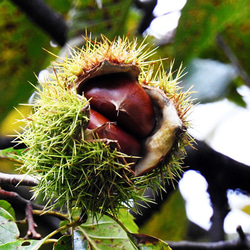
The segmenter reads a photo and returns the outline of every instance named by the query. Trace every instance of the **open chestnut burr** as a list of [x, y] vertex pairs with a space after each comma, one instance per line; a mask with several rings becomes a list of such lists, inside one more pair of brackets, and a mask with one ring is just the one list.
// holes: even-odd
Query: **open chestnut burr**
[[[130, 41], [126, 38], [117, 38], [111, 42], [103, 36], [101, 42], [93, 41], [86, 36], [86, 43], [83, 48], [71, 51], [71, 56], [63, 58], [54, 63], [49, 80], [41, 84], [43, 88], [37, 90], [38, 96], [33, 105], [33, 112], [26, 121], [25, 129], [19, 136], [20, 142], [27, 144], [27, 150], [20, 155], [20, 159], [23, 163], [21, 170], [38, 178], [39, 183], [35, 188], [35, 196], [43, 192], [51, 207], [58, 206], [62, 208], [66, 205], [69, 210], [73, 207], [79, 207], [84, 208], [99, 217], [107, 212], [116, 215], [121, 207], [132, 208], [131, 204], [135, 203], [140, 200], [149, 201], [142, 193], [148, 188], [163, 190], [162, 183], [167, 179], [173, 181], [179, 174], [181, 170], [180, 162], [185, 154], [185, 146], [190, 144], [191, 140], [187, 132], [188, 123], [186, 115], [192, 105], [188, 93], [183, 93], [177, 84], [183, 70], [177, 70], [174, 77], [170, 69], [167, 75], [160, 61], [146, 61], [154, 52], [143, 43], [139, 45], [136, 40]], [[153, 67], [157, 68], [155, 73]]]

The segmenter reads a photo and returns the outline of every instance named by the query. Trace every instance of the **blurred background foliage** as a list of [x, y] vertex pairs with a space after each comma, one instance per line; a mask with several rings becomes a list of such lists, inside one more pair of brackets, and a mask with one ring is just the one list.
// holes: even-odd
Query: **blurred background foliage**
[[[250, 43], [249, 1], [244, 0], [227, 0], [223, 1], [213, 0], [196, 0], [187, 2], [183, 9], [179, 24], [172, 37], [169, 41], [162, 41], [149, 37], [148, 42], [159, 46], [157, 57], [168, 58], [165, 65], [169, 66], [171, 60], [175, 60], [176, 69], [182, 62], [186, 68], [185, 72], [190, 72], [183, 79], [184, 88], [193, 85], [193, 89], [199, 93], [194, 95], [198, 102], [211, 102], [225, 97], [242, 106], [246, 106], [237, 89], [241, 85], [250, 85], [248, 76], [250, 71], [249, 57]], [[25, 13], [9, 0], [0, 0], [0, 50], [1, 54], [0, 61], [0, 135], [13, 134], [20, 124], [12, 122], [22, 117], [13, 107], [18, 107], [25, 116], [29, 112], [29, 108], [19, 106], [20, 103], [27, 103], [34, 89], [30, 82], [35, 85], [37, 81], [36, 75], [42, 70], [49, 66], [51, 60], [56, 59], [42, 49], [44, 48], [56, 54], [60, 53], [61, 47], [56, 45], [49, 35], [30, 20]], [[144, 14], [143, 9], [138, 9], [132, 0], [45, 0], [47, 4], [64, 18], [68, 28], [68, 39], [69, 43], [87, 31], [92, 33], [92, 37], [98, 37], [101, 33], [111, 39], [119, 35], [126, 35], [142, 40], [143, 36], [136, 31]], [[170, 228], [177, 228], [172, 225], [182, 225], [185, 229], [187, 224], [183, 206], [183, 201], [177, 193], [168, 202], [163, 208], [163, 218], [156, 216], [142, 231], [162, 238], [166, 234], [170, 240], [178, 240], [183, 238], [183, 231], [174, 230], [171, 232]], [[9, 171], [5, 164], [1, 161], [1, 171], [5, 172]], [[230, 55], [224, 50], [226, 43], [226, 48], [230, 48]], [[223, 44], [218, 43], [218, 38], [222, 38]], [[233, 53], [233, 58], [229, 56]]]
[[178, 190], [172, 193], [170, 197], [161, 207], [159, 211], [155, 212], [153, 216], [140, 228], [140, 232], [146, 234], [154, 236], [164, 240], [165, 241], [180, 241], [186, 238], [187, 231], [188, 225], [188, 220], [186, 216], [185, 209], [185, 205], [182, 196]]

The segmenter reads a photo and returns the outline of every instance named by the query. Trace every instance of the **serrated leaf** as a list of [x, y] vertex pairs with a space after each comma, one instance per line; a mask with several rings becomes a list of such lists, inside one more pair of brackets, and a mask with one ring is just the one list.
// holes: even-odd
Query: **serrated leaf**
[[19, 231], [14, 219], [13, 214], [13, 213], [9, 207], [7, 212], [5, 209], [6, 207], [6, 203], [3, 202], [5, 208], [4, 208], [0, 206], [0, 245], [1, 245], [8, 242], [15, 241], [19, 236]]
[[73, 236], [74, 245], [74, 249], [99, 249], [103, 250], [116, 249], [122, 249], [131, 250], [135, 249], [133, 244], [130, 240], [128, 235], [122, 227], [108, 216], [103, 216], [97, 223], [96, 219], [92, 217], [88, 217], [87, 221], [76, 229]]
[[53, 246], [53, 250], [67, 250], [72, 249], [72, 240], [71, 236], [67, 235], [63, 235], [65, 236], [60, 237], [57, 243]]

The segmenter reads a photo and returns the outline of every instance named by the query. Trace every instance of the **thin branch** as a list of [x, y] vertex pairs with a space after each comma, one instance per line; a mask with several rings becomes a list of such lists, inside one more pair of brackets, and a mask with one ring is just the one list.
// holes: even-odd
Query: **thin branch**
[[133, 2], [139, 10], [140, 8], [143, 12], [143, 16], [141, 21], [137, 29], [138, 33], [141, 34], [148, 28], [151, 22], [155, 17], [153, 14], [153, 10], [155, 7], [157, 3], [157, 0], [149, 0], [145, 1], [137, 0]]
[[[14, 192], [8, 191], [6, 191], [2, 189], [0, 189], [0, 199], [5, 199], [5, 200], [10, 202], [14, 202], [24, 207], [26, 207], [30, 202], [30, 200], [27, 200], [22, 197], [18, 194]], [[43, 210], [44, 208], [45, 207], [32, 203], [32, 207], [35, 209]]]
[[47, 5], [44, 1], [40, 0], [11, 0], [14, 4], [21, 8], [23, 12], [25, 12], [28, 17], [36, 24], [41, 27], [44, 31], [50, 35], [53, 40], [61, 46], [63, 46], [65, 43], [67, 39], [67, 35], [68, 29], [65, 21], [62, 16], [57, 13]]
[[243, 231], [241, 226], [238, 226], [236, 230], [237, 230], [238, 233], [241, 240], [244, 241], [246, 240], [246, 235]]
[[4, 149], [8, 148], [13, 147], [16, 149], [19, 149], [27, 147], [22, 143], [19, 143], [21, 144], [15, 142], [16, 137], [12, 136], [6, 136], [0, 135], [0, 149]]
[[37, 233], [35, 229], [36, 226], [37, 228], [37, 224], [34, 222], [33, 215], [33, 210], [31, 202], [28, 202], [26, 208], [26, 216], [28, 224], [28, 230], [26, 235], [25, 238], [30, 239], [30, 238], [33, 239], [39, 239], [41, 238], [41, 234]]
[[224, 52], [226, 54], [230, 61], [237, 71], [237, 72], [241, 78], [245, 81], [246, 85], [250, 87], [250, 79], [249, 77], [240, 64], [237, 58], [233, 52], [227, 44], [223, 38], [219, 33], [216, 38], [217, 42], [220, 47]]
[[38, 180], [30, 176], [25, 174], [21, 175], [17, 174], [11, 174], [1, 173], [0, 171], [0, 184], [7, 184], [16, 185], [33, 186], [37, 186], [38, 184]]

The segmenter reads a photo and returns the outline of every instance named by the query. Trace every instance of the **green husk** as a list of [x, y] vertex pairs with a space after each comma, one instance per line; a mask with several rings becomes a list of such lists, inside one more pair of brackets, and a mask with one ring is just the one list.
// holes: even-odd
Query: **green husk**
[[37, 90], [38, 96], [33, 105], [33, 112], [26, 120], [26, 125], [19, 137], [20, 142], [25, 143], [27, 148], [18, 159], [23, 162], [21, 171], [33, 176], [39, 180], [38, 186], [34, 187], [34, 198], [43, 192], [48, 208], [66, 208], [68, 212], [76, 206], [90, 211], [96, 216], [101, 215], [107, 212], [116, 215], [121, 207], [132, 208], [139, 201], [143, 200], [150, 202], [143, 194], [146, 189], [150, 187], [157, 190], [164, 190], [164, 181], [172, 181], [180, 176], [181, 169], [180, 164], [185, 152], [184, 148], [191, 140], [185, 130], [177, 139], [171, 151], [161, 166], [142, 176], [135, 177], [133, 170], [127, 162], [128, 156], [120, 152], [107, 140], [89, 139], [87, 127], [89, 120], [89, 103], [84, 96], [78, 96], [75, 82], [79, 74], [88, 73], [104, 60], [110, 60], [118, 64], [132, 64], [140, 69], [139, 83], [159, 87], [173, 100], [183, 121], [183, 128], [189, 125], [185, 117], [191, 103], [188, 99], [188, 94], [182, 93], [176, 85], [182, 71], [178, 71], [177, 78], [173, 80], [171, 72], [166, 76], [161, 64], [155, 78], [144, 70], [149, 69], [152, 62], [143, 61], [154, 52], [148, 50], [144, 51], [145, 45], [141, 44], [136, 50], [137, 44], [119, 38], [117, 42], [112, 43], [103, 38], [103, 44], [87, 40], [86, 48], [79, 51], [72, 52], [72, 58], [67, 58], [56, 65], [50, 80], [42, 84], [42, 88]]

